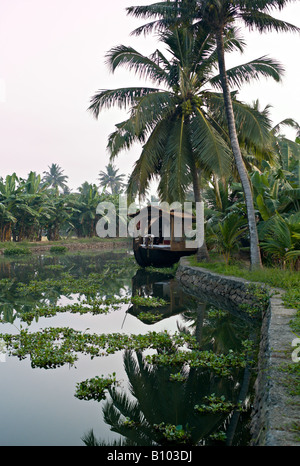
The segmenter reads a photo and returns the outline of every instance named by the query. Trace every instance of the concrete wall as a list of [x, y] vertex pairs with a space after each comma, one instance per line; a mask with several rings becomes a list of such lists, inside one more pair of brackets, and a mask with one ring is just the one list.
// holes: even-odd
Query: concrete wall
[[[300, 425], [300, 396], [290, 396], [286, 380], [286, 373], [281, 369], [285, 366], [292, 363], [291, 354], [293, 350], [292, 342], [296, 337], [292, 332], [289, 324], [296, 311], [292, 309], [285, 308], [281, 298], [283, 291], [269, 288], [270, 296], [269, 302], [263, 311], [258, 364], [258, 373], [255, 385], [255, 398], [253, 406], [251, 427], [252, 445], [257, 446], [300, 446], [300, 441], [295, 437], [300, 435], [299, 429]], [[177, 271], [176, 277], [186, 290], [197, 296], [201, 299], [208, 295], [211, 303], [225, 308], [229, 308], [234, 312], [238, 312], [242, 303], [251, 306], [257, 306], [257, 297], [251, 294], [253, 282], [231, 276], [226, 276], [211, 272], [206, 269], [190, 266], [187, 258], [182, 258]], [[294, 432], [294, 424], [298, 425], [298, 432]], [[262, 287], [262, 283], [256, 285]]]

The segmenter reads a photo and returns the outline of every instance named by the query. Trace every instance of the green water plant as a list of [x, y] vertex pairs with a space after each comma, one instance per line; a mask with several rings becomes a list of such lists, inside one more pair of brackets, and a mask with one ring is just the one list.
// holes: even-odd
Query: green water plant
[[188, 429], [189, 428], [184, 429], [182, 425], [176, 425], [168, 424], [164, 422], [161, 422], [163, 423], [153, 425], [153, 428], [161, 433], [165, 439], [171, 442], [182, 444], [183, 443], [184, 444], [189, 442], [191, 438], [191, 434]]
[[243, 342], [243, 350], [239, 352], [229, 350], [227, 354], [216, 354], [215, 352], [205, 350], [201, 351], [194, 346], [193, 351], [187, 351], [179, 349], [175, 351], [163, 351], [156, 354], [146, 356], [145, 359], [150, 364], [162, 366], [181, 367], [184, 365], [188, 365], [192, 368], [202, 367], [204, 369], [209, 369], [222, 376], [231, 376], [232, 369], [237, 368], [244, 368], [248, 365], [254, 364], [253, 356], [254, 352], [254, 344], [248, 340]]
[[5, 334], [0, 334], [0, 340], [2, 337], [10, 355], [23, 359], [29, 356], [31, 361], [31, 366], [36, 367], [53, 368], [61, 366], [67, 363], [73, 366], [78, 357], [79, 353], [88, 355], [92, 358], [113, 354], [118, 351], [125, 350], [143, 351], [147, 349], [158, 349], [164, 352], [177, 352], [180, 347], [184, 347], [191, 349], [197, 346], [197, 341], [193, 336], [177, 332], [172, 335], [168, 331], [158, 332], [149, 332], [146, 334], [128, 335], [120, 333], [102, 334], [91, 334], [87, 332], [78, 331], [68, 327], [49, 327], [36, 332], [31, 332], [27, 329], [21, 329], [19, 333], [15, 335]]
[[242, 408], [240, 404], [233, 403], [230, 401], [226, 401], [225, 396], [217, 397], [214, 393], [209, 396], [203, 398], [204, 403], [200, 405], [195, 405], [194, 409], [199, 413], [204, 414], [227, 413], [232, 411], [237, 408], [242, 411]]
[[170, 374], [169, 380], [175, 382], [185, 382], [186, 380], [186, 375], [182, 374], [184, 373], [178, 372], [176, 373]]
[[141, 296], [134, 296], [131, 298], [131, 302], [139, 306], [151, 307], [153, 308], [163, 306], [168, 304], [169, 303], [162, 298], [158, 298], [154, 296], [147, 297]]
[[149, 312], [140, 312], [137, 316], [140, 320], [146, 322], [150, 323], [154, 323], [160, 321], [163, 317], [163, 315], [161, 314], [156, 314]]
[[222, 431], [221, 431], [214, 433], [209, 436], [210, 439], [219, 442], [224, 442], [228, 439], [227, 438], [226, 432]]
[[111, 387], [117, 384], [116, 375], [114, 371], [112, 374], [106, 377], [102, 375], [101, 377], [99, 376], [77, 383], [76, 388], [75, 397], [81, 400], [87, 400], [85, 401], [94, 400], [99, 402], [106, 398], [106, 391]]

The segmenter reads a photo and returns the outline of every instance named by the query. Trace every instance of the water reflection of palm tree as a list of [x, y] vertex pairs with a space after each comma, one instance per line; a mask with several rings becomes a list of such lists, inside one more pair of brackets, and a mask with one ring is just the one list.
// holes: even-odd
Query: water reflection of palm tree
[[[205, 396], [210, 396], [213, 392], [217, 397], [222, 395], [231, 400], [236, 400], [238, 394], [235, 388], [238, 379], [220, 379], [207, 370], [181, 367], [182, 374], [186, 377], [184, 381], [176, 382], [170, 380], [170, 375], [178, 371], [178, 368], [151, 366], [147, 364], [142, 353], [136, 353], [136, 358], [132, 352], [127, 351], [124, 356], [124, 364], [129, 381], [129, 389], [131, 396], [124, 391], [120, 392], [117, 388], [110, 390], [111, 399], [105, 403], [103, 410], [105, 422], [111, 426], [111, 430], [125, 437], [124, 445], [163, 445], [172, 444], [172, 440], [165, 437], [161, 431], [155, 427], [161, 424], [179, 426], [189, 435], [188, 444], [197, 445], [208, 439], [210, 434], [222, 427], [228, 415], [224, 414], [217, 414], [201, 416], [195, 410], [195, 405], [202, 403]], [[176, 437], [175, 444], [180, 441]]]
[[248, 339], [253, 330], [253, 326], [245, 323], [242, 319], [239, 319], [228, 312], [224, 311], [215, 310], [217, 314], [210, 316], [209, 313], [210, 309], [208, 303], [196, 301], [194, 305], [194, 309], [191, 308], [182, 314], [183, 323], [177, 325], [180, 332], [188, 333], [196, 337], [200, 350], [211, 350], [219, 354], [226, 353], [230, 350], [241, 350], [241, 341]]
[[38, 305], [44, 304], [39, 300], [32, 296], [27, 296], [25, 297], [20, 294], [17, 287], [17, 282], [13, 280], [7, 279], [8, 280], [2, 279], [0, 285], [0, 318], [3, 322], [7, 322], [12, 323], [19, 317], [23, 314], [33, 311]]

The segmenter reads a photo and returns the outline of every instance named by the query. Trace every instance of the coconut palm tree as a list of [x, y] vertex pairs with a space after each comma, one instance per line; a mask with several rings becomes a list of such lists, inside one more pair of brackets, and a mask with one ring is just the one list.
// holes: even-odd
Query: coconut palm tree
[[44, 171], [43, 174], [44, 172], [43, 182], [47, 183], [50, 187], [54, 188], [58, 193], [59, 189], [63, 190], [68, 189], [68, 188], [66, 183], [69, 176], [63, 175], [64, 170], [57, 164], [53, 163], [51, 164], [53, 165], [49, 166], [48, 165], [49, 171]]
[[290, 0], [169, 0], [146, 6], [131, 7], [127, 9], [129, 14], [145, 18], [154, 17], [156, 20], [136, 30], [138, 34], [156, 29], [161, 30], [179, 23], [188, 24], [195, 30], [201, 26], [205, 28], [213, 35], [217, 42], [218, 63], [225, 106], [229, 135], [236, 165], [244, 191], [250, 235], [250, 244], [251, 264], [253, 268], [262, 266], [259, 246], [251, 185], [245, 164], [242, 156], [236, 131], [235, 118], [230, 89], [230, 77], [225, 65], [225, 54], [224, 39], [229, 29], [238, 21], [242, 21], [251, 30], [255, 28], [261, 33], [273, 30], [278, 32], [299, 31], [298, 28], [284, 21], [273, 18], [270, 14], [273, 9], [281, 10]]
[[[136, 191], [144, 197], [153, 177], [159, 177], [158, 191], [162, 200], [183, 202], [188, 188], [192, 183], [195, 202], [201, 202], [201, 176], [209, 177], [213, 173], [224, 177], [230, 172], [232, 161], [230, 148], [227, 143], [228, 137], [225, 131], [214, 116], [216, 104], [220, 102], [220, 94], [210, 91], [212, 87], [221, 88], [220, 76], [216, 75], [217, 57], [215, 40], [204, 31], [195, 35], [184, 27], [162, 33], [161, 40], [167, 48], [171, 58], [157, 50], [150, 57], [146, 57], [130, 47], [120, 46], [113, 48], [107, 55], [112, 71], [121, 66], [126, 66], [140, 75], [151, 79], [158, 87], [125, 88], [101, 91], [93, 97], [89, 109], [97, 119], [100, 111], [115, 104], [125, 108], [129, 106], [131, 110], [129, 119], [117, 125], [115, 132], [110, 135], [108, 146], [112, 159], [122, 150], [128, 148], [137, 141], [144, 144], [139, 158], [129, 179], [128, 192]], [[239, 115], [243, 115], [243, 131], [249, 130], [247, 137], [251, 138], [250, 131], [256, 126], [261, 139], [260, 143], [265, 144], [269, 133], [269, 123], [254, 110], [237, 103]], [[251, 73], [268, 74], [278, 78], [281, 71], [279, 65], [269, 60], [260, 59], [242, 66], [246, 81]], [[233, 29], [228, 32], [224, 47], [228, 50], [242, 47]], [[230, 71], [233, 80], [238, 79], [242, 82], [241, 71], [238, 67]], [[204, 244], [202, 259], [207, 257], [206, 248]]]
[[119, 170], [111, 163], [110, 163], [104, 168], [106, 168], [106, 172], [104, 171], [100, 171], [99, 176], [100, 186], [104, 188], [109, 187], [111, 191], [111, 194], [119, 194], [124, 186], [123, 180], [125, 175], [123, 174], [117, 174]]

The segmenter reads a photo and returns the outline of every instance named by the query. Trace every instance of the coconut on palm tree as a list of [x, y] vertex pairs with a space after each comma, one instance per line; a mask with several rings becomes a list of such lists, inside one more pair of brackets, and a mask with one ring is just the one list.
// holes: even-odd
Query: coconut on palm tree
[[224, 39], [229, 30], [237, 21], [241, 21], [251, 30], [255, 28], [260, 32], [268, 32], [273, 30], [278, 32], [299, 31], [297, 27], [273, 17], [270, 14], [273, 9], [281, 10], [290, 0], [168, 0], [151, 5], [128, 8], [128, 13], [138, 17], [150, 18], [155, 17], [154, 21], [138, 29], [136, 33], [148, 32], [154, 29], [161, 30], [172, 27], [176, 24], [188, 24], [194, 31], [200, 26], [208, 31], [217, 40], [218, 63], [226, 112], [227, 122], [231, 145], [236, 165], [243, 188], [247, 210], [248, 223], [250, 236], [251, 267], [261, 267], [261, 259], [257, 233], [255, 213], [250, 180], [242, 156], [236, 131], [235, 118], [230, 90], [230, 84], [225, 64], [225, 54]]

